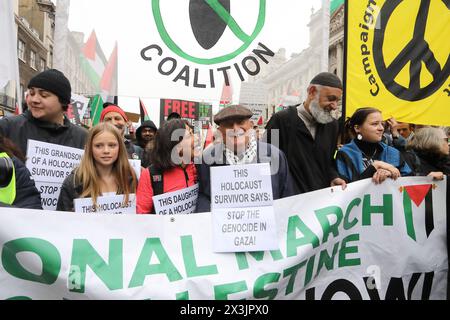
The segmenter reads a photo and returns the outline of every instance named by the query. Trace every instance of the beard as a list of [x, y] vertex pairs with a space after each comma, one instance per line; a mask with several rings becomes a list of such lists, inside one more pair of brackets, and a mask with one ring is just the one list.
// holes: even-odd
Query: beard
[[318, 101], [318, 99], [314, 99], [312, 102], [311, 100], [310, 109], [313, 117], [318, 123], [323, 124], [327, 124], [339, 119], [342, 115], [342, 112], [339, 107], [338, 109], [329, 111], [321, 107]]

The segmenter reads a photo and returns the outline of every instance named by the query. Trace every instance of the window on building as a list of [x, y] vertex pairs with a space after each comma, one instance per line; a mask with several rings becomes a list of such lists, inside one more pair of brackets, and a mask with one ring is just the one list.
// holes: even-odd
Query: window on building
[[24, 85], [22, 84], [20, 84], [20, 95], [23, 102], [25, 98], [25, 96]]
[[39, 71], [45, 71], [46, 67], [46, 62], [42, 57], [40, 60]]
[[25, 62], [25, 42], [23, 42], [23, 41], [19, 39], [18, 44], [18, 58]]
[[30, 52], [30, 67], [34, 69], [36, 69], [36, 52], [32, 50]]
[[53, 66], [53, 46], [50, 46], [49, 54], [48, 59], [48, 65], [51, 69]]

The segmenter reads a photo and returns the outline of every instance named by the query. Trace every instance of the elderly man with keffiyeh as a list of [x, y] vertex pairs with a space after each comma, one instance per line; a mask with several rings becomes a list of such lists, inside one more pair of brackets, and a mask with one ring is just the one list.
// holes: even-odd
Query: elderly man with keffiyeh
[[250, 120], [253, 114], [248, 108], [240, 105], [234, 105], [223, 109], [214, 117], [214, 121], [219, 127], [220, 136], [217, 142], [204, 150], [202, 163], [197, 167], [200, 185], [200, 189], [197, 207], [197, 212], [210, 212], [211, 189], [210, 182], [210, 168], [218, 166], [254, 164], [259, 163], [269, 163], [271, 166], [271, 174], [273, 197], [274, 200], [294, 195], [293, 181], [289, 171], [288, 164], [284, 153], [277, 148], [273, 146], [257, 140], [256, 133], [253, 129], [253, 122]]

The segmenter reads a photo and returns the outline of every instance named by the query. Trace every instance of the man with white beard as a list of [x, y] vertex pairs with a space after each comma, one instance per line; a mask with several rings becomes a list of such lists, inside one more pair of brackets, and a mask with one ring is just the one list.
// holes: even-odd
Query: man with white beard
[[264, 140], [276, 146], [285, 153], [293, 179], [296, 185], [296, 194], [309, 192], [327, 187], [341, 185], [344, 189], [346, 186], [345, 181], [339, 178], [336, 170], [334, 156], [337, 146], [339, 130], [339, 124], [337, 120], [342, 116], [340, 101], [342, 97], [342, 82], [337, 76], [331, 73], [325, 72], [317, 75], [313, 78], [307, 90], [308, 94], [306, 101], [302, 104], [290, 107], [273, 115], [267, 125]]

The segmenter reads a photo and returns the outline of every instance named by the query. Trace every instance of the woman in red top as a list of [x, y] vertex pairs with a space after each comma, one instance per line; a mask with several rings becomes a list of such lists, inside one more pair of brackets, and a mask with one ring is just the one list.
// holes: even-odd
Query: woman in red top
[[149, 168], [142, 171], [137, 192], [137, 214], [154, 214], [153, 197], [160, 194], [172, 192], [184, 189], [192, 186], [197, 183], [197, 174], [195, 166], [193, 163], [194, 151], [194, 135], [192, 129], [185, 120], [176, 119], [166, 122], [160, 129], [156, 135], [152, 158], [153, 162]]

